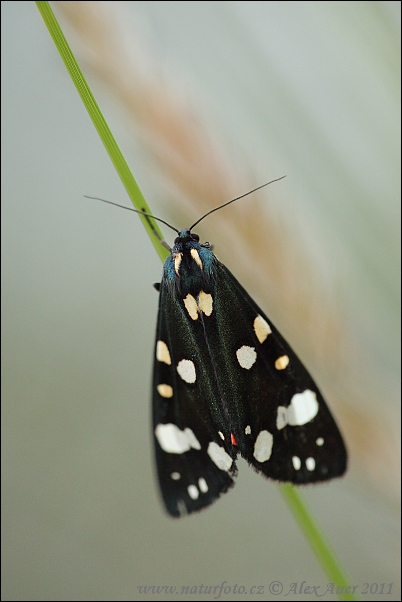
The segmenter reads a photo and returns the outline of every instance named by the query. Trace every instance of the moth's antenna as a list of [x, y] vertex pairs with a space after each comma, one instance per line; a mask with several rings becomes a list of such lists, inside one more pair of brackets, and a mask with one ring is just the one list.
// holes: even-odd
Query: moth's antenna
[[[97, 197], [84, 195], [85, 198], [96, 200], [137, 213], [146, 217], [149, 224], [154, 233], [160, 242], [169, 250], [172, 250], [165, 241], [161, 240], [152, 223], [149, 218], [151, 218], [162, 223], [167, 226], [178, 234], [181, 232], [172, 226], [166, 221], [151, 214], [147, 213], [143, 210], [138, 210], [110, 201]], [[209, 211], [196, 221], [189, 229], [190, 231], [205, 218], [214, 212], [230, 204], [255, 192], [267, 186], [272, 183], [276, 182], [285, 178], [285, 175], [255, 188], [248, 192], [225, 203]]]
[[[146, 217], [151, 218], [164, 224], [179, 234], [179, 230], [178, 230], [162, 219], [154, 216], [154, 215], [146, 213], [144, 210], [138, 210], [103, 199], [102, 198], [84, 195], [85, 198], [102, 201], [102, 202], [122, 208], [131, 211], [135, 212]], [[155, 231], [153, 227], [151, 222], [148, 220], [152, 229]]]
[[216, 211], [232, 203], [253, 193], [270, 184], [278, 181], [284, 179], [287, 175], [277, 178], [254, 189], [246, 193], [227, 202], [211, 210], [204, 215], [195, 222], [189, 229], [190, 231], [197, 225], [206, 217]]

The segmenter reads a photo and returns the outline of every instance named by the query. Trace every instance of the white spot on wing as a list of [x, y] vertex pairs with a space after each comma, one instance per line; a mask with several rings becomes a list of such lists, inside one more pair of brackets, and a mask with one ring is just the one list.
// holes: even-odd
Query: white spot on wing
[[166, 363], [167, 365], [171, 365], [171, 359], [170, 355], [169, 350], [165, 342], [161, 340], [158, 340], [156, 346], [156, 357], [158, 361]]
[[171, 474], [171, 478], [174, 480], [180, 480], [181, 476], [180, 473], [176, 472], [172, 472]]
[[196, 301], [194, 297], [189, 293], [183, 301], [186, 309], [188, 313], [193, 320], [197, 320], [198, 318], [198, 309]]
[[208, 490], [208, 486], [204, 478], [200, 478], [198, 481], [198, 485], [200, 490], [202, 493], [206, 493]]
[[273, 444], [273, 435], [266, 430], [264, 430], [259, 433], [255, 442], [253, 455], [258, 462], [266, 462], [271, 456]]
[[316, 443], [317, 446], [322, 446], [324, 443], [324, 439], [322, 437], [318, 437], [320, 438], [317, 438]]
[[191, 447], [195, 449], [200, 450], [201, 446], [193, 432], [190, 428], [186, 428], [185, 427], [184, 432]]
[[275, 368], [278, 370], [282, 370], [286, 368], [288, 366], [289, 362], [289, 357], [286, 355], [284, 355], [280, 357], [275, 361]]
[[182, 253], [177, 253], [174, 258], [174, 268], [177, 275], [179, 275], [180, 263], [181, 265], [182, 257]]
[[173, 395], [173, 390], [171, 386], [167, 384], [160, 384], [157, 386], [157, 390], [160, 395], [165, 398], [171, 398]]
[[[295, 394], [292, 398], [290, 405], [288, 407], [280, 406], [277, 409], [277, 413], [276, 426], [278, 430], [282, 429], [288, 424], [292, 426], [303, 425], [307, 423], [315, 417], [318, 412], [319, 406], [316, 395], [313, 391], [307, 389], [302, 393]], [[316, 440], [316, 445], [322, 445], [324, 441], [321, 437]]]
[[218, 433], [221, 439], [224, 440], [224, 436], [222, 432], [220, 431], [218, 431]]
[[195, 365], [191, 360], [187, 360], [183, 359], [178, 363], [177, 367], [177, 371], [181, 378], [186, 382], [191, 384], [196, 381], [196, 376]]
[[241, 367], [248, 370], [252, 367], [256, 360], [257, 356], [255, 348], [244, 345], [236, 351], [236, 355], [239, 363]]
[[317, 414], [319, 409], [319, 405], [317, 400], [316, 395], [313, 391], [306, 389], [303, 393], [299, 393], [294, 395], [288, 408], [287, 409], [287, 423], [292, 426], [299, 425], [303, 425], [311, 421]]
[[214, 442], [210, 442], [208, 446], [207, 452], [211, 459], [215, 464], [218, 468], [224, 471], [228, 471], [232, 464], [232, 459], [223, 448]]
[[195, 248], [190, 249], [190, 253], [192, 257], [197, 264], [201, 270], [203, 269], [202, 262], [198, 252]]
[[199, 295], [199, 306], [200, 310], [206, 315], [209, 316], [212, 314], [213, 308], [213, 299], [211, 295], [211, 294], [201, 291]]
[[272, 332], [270, 326], [263, 317], [259, 315], [255, 318], [254, 323], [254, 330], [257, 337], [260, 343], [263, 343], [271, 332]]
[[200, 450], [201, 447], [192, 430], [187, 428], [183, 431], [174, 424], [170, 423], [164, 424], [159, 423], [155, 429], [155, 435], [161, 448], [168, 453], [175, 453], [180, 454], [190, 450], [192, 448]]
[[282, 406], [279, 406], [277, 410], [277, 413], [276, 426], [279, 431], [287, 425], [287, 408]]
[[313, 457], [308, 457], [306, 460], [306, 466], [309, 471], [313, 471], [315, 469], [316, 463]]
[[293, 456], [292, 459], [293, 466], [295, 470], [299, 470], [301, 467], [301, 461], [299, 457], [297, 456]]
[[196, 486], [194, 485], [190, 485], [187, 489], [189, 496], [194, 500], [198, 499], [199, 495], [199, 492]]
[[251, 433], [251, 429], [250, 425], [247, 425], [245, 429], [245, 433], [246, 435], [250, 435]]

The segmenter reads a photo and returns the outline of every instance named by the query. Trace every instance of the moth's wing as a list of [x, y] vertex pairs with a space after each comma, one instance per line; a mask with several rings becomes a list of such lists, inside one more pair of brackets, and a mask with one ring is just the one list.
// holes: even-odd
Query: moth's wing
[[318, 388], [304, 366], [270, 321], [226, 267], [219, 263], [212, 291], [214, 310], [210, 316], [202, 316], [214, 363], [220, 376], [221, 387], [225, 394], [225, 402], [229, 409], [230, 425], [241, 455], [260, 472], [273, 479], [300, 484], [326, 480], [343, 475], [346, 469], [347, 455], [341, 434]]
[[238, 451], [224, 442], [217, 431], [229, 432], [217, 403], [219, 396], [214, 367], [207, 349], [202, 323], [191, 319], [181, 299], [162, 279], [160, 294], [153, 377], [153, 422], [155, 453], [157, 472], [161, 494], [167, 512], [174, 517], [199, 510], [211, 504], [234, 484], [232, 477], [236, 474], [235, 459]]

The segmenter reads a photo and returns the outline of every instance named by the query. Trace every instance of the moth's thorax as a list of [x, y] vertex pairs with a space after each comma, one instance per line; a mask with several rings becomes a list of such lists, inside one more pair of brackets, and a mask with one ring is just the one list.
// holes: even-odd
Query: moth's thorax
[[172, 288], [172, 290], [178, 291], [183, 297], [188, 293], [198, 295], [200, 291], [208, 288], [208, 284], [213, 275], [213, 269], [218, 260], [213, 253], [209, 243], [199, 243], [199, 239], [198, 235], [192, 233], [187, 229], [180, 232], [171, 251], [171, 255], [165, 261], [163, 275]]

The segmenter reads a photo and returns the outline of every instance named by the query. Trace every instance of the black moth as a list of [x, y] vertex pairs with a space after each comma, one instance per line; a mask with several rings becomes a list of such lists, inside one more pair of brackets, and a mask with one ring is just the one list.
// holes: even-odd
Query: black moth
[[264, 476], [279, 481], [301, 485], [328, 480], [343, 475], [346, 470], [347, 454], [341, 434], [317, 386], [304, 366], [267, 317], [225, 266], [215, 256], [209, 243], [199, 243], [199, 236], [191, 231], [207, 215], [271, 183], [269, 182], [208, 212], [189, 228], [179, 231], [166, 222], [147, 213], [118, 205], [123, 208], [140, 213], [145, 217], [158, 220], [176, 231], [178, 235], [163, 268], [162, 282], [155, 286], [160, 293], [153, 376], [153, 428], [156, 463], [160, 490], [166, 511], [174, 518], [203, 509], [234, 485], [233, 477], [237, 474], [236, 459], [238, 453]]
[[153, 429], [157, 471], [161, 494], [167, 513], [176, 518], [205, 508], [233, 486], [236, 473], [236, 458], [239, 453], [259, 472], [272, 479], [299, 485], [328, 480], [342, 475], [346, 471], [347, 454], [340, 432], [317, 386], [298, 358], [267, 317], [225, 266], [215, 256], [209, 243], [199, 243], [199, 236], [191, 231], [198, 221], [191, 228], [180, 231], [164, 264], [161, 284], [157, 287], [160, 293], [153, 376]]

